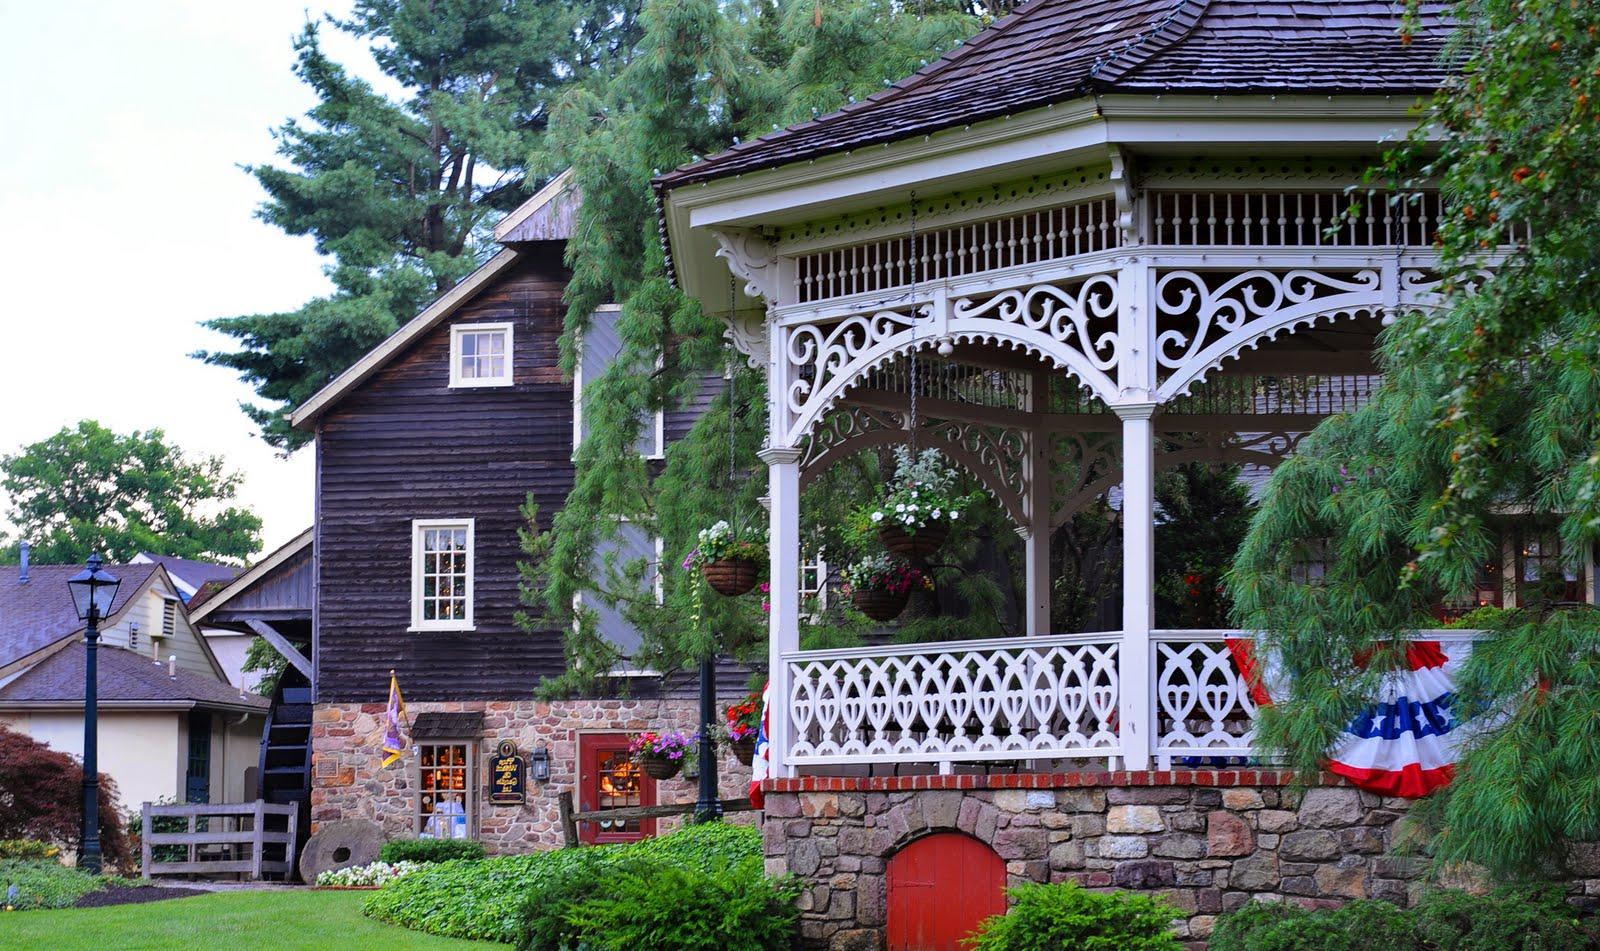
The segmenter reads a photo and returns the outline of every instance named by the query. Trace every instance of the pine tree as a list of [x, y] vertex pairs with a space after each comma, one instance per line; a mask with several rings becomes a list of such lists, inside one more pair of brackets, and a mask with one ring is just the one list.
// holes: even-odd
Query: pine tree
[[288, 429], [281, 410], [304, 400], [479, 264], [486, 253], [486, 226], [525, 197], [524, 159], [539, 143], [550, 118], [550, 104], [561, 88], [626, 55], [637, 36], [636, 0], [595, 0], [574, 4], [545, 0], [445, 0], [424, 4], [395, 0], [359, 0], [347, 20], [327, 18], [331, 27], [368, 41], [379, 69], [407, 92], [397, 102], [328, 57], [320, 41], [320, 24], [309, 22], [295, 42], [297, 75], [320, 100], [303, 119], [289, 119], [275, 133], [284, 164], [247, 167], [268, 194], [258, 217], [292, 235], [312, 235], [336, 290], [291, 312], [217, 318], [206, 325], [238, 339], [240, 350], [199, 352], [197, 358], [238, 371], [266, 404], [244, 406], [268, 442], [288, 451], [309, 437]]
[[[1242, 626], [1260, 630], [1293, 679], [1292, 695], [1264, 716], [1258, 736], [1305, 768], [1315, 767], [1351, 716], [1372, 701], [1378, 679], [1403, 661], [1395, 643], [1442, 596], [1468, 591], [1480, 566], [1498, 557], [1497, 521], [1509, 513], [1542, 512], [1556, 520], [1569, 558], [1580, 559], [1600, 535], [1600, 169], [1592, 158], [1600, 152], [1600, 7], [1563, 0], [1474, 0], [1458, 7], [1464, 70], [1432, 99], [1413, 138], [1373, 174], [1373, 182], [1403, 191], [1426, 178], [1438, 181], [1449, 203], [1439, 234], [1444, 307], [1401, 316], [1380, 344], [1386, 379], [1367, 408], [1323, 423], [1272, 478], [1229, 581]], [[1459, 676], [1454, 710], [1474, 717], [1453, 784], [1415, 812], [1440, 863], [1472, 861], [1504, 877], [1552, 875], [1564, 860], [1563, 842], [1600, 836], [1600, 615], [1591, 610], [1562, 610], [1537, 601], [1496, 621]], [[1327, 564], [1324, 582], [1311, 585], [1295, 565], [1316, 559]], [[1485, 256], [1510, 240], [1517, 245], [1503, 262]], [[1364, 668], [1352, 659], [1372, 652]]]
[[[753, 658], [764, 649], [764, 617], [755, 599], [697, 598], [687, 572], [676, 570], [699, 530], [722, 518], [745, 527], [764, 526], [764, 474], [755, 455], [766, 423], [764, 380], [732, 355], [723, 340], [723, 327], [671, 286], [665, 274], [650, 180], [657, 173], [788, 121], [840, 106], [851, 96], [877, 89], [910, 52], [881, 56], [882, 50], [920, 50], [920, 59], [936, 55], [981, 25], [968, 9], [954, 4], [917, 10], [876, 0], [718, 3], [713, 0], [654, 0], [642, 10], [639, 49], [613, 78], [595, 76], [571, 91], [556, 109], [547, 146], [531, 164], [547, 173], [569, 165], [583, 202], [567, 254], [572, 273], [563, 360], [572, 369], [575, 340], [598, 305], [618, 302], [621, 353], [604, 374], [584, 385], [588, 435], [576, 453], [577, 483], [537, 549], [535, 574], [541, 580], [523, 595], [543, 624], [569, 621], [569, 674], [547, 690], [584, 689], [615, 660], [615, 651], [595, 632], [592, 613], [571, 610], [576, 594], [616, 604], [643, 634], [642, 662], [666, 671], [714, 655]], [[725, 376], [726, 382], [687, 436], [668, 449], [664, 466], [655, 472], [636, 452], [640, 427], [655, 409], [679, 405]], [[641, 595], [643, 564], [595, 563], [592, 552], [617, 532], [620, 518], [664, 539], [664, 605]], [[727, 462], [731, 412], [734, 450], [731, 473]]]

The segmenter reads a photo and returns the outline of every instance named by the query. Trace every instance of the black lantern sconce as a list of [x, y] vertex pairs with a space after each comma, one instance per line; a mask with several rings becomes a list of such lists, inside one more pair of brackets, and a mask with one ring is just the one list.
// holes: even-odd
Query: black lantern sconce
[[550, 780], [550, 759], [548, 749], [542, 746], [533, 749], [530, 754], [529, 761], [533, 781], [542, 783]]

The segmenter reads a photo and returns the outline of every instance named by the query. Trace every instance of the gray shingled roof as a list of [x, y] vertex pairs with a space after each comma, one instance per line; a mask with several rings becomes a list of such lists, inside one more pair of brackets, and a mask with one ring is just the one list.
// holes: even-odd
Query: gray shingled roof
[[1447, 4], [1424, 1], [1422, 29], [1408, 46], [1397, 35], [1405, 4], [1378, 0], [1281, 0], [1257, 4], [1231, 0], [1032, 0], [1005, 18], [903, 81], [838, 111], [772, 133], [658, 177], [658, 191], [933, 132], [1100, 92], [1193, 92], [1424, 93], [1436, 88], [1450, 70], [1442, 58], [1449, 28], [1444, 18]]
[[[69, 578], [85, 569], [81, 565], [32, 565], [29, 570], [29, 581], [21, 582], [19, 567], [13, 566], [0, 567], [0, 666], [4, 666], [43, 648], [81, 629], [84, 625], [78, 618], [67, 584]], [[158, 568], [156, 564], [108, 565], [105, 569], [122, 581], [111, 611], [114, 615]]]
[[241, 567], [144, 552], [140, 554], [140, 558], [163, 566], [174, 580], [196, 590], [213, 581], [227, 582], [236, 577], [241, 571]]
[[[241, 695], [238, 689], [215, 677], [181, 669], [170, 677], [167, 663], [153, 661], [150, 657], [121, 648], [101, 646], [97, 653], [98, 700], [103, 703], [195, 703], [203, 706], [266, 709], [271, 701], [253, 694]], [[86, 649], [80, 641], [40, 662], [0, 690], [0, 707], [16, 703], [81, 703], [83, 699]]]

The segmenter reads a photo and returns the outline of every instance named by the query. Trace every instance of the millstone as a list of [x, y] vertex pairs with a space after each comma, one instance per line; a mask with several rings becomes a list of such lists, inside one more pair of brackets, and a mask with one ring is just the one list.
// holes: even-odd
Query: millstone
[[322, 872], [370, 864], [378, 860], [386, 837], [378, 824], [365, 820], [346, 820], [324, 824], [306, 843], [299, 860], [300, 877], [308, 884], [313, 884]]

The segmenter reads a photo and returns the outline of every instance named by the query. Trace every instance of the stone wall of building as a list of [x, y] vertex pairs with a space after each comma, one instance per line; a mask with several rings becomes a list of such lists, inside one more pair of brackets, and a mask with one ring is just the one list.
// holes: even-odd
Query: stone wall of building
[[[1176, 929], [1198, 949], [1220, 915], [1256, 899], [1282, 899], [1320, 907], [1367, 896], [1405, 903], [1422, 867], [1390, 853], [1391, 840], [1407, 802], [1353, 789], [1331, 776], [1312, 788], [1295, 788], [1289, 774], [1269, 771], [1175, 771], [849, 778], [803, 778], [768, 781], [764, 832], [768, 872], [796, 874], [810, 885], [801, 898], [806, 947], [834, 951], [873, 951], [882, 947], [886, 916], [887, 862], [902, 846], [940, 830], [964, 833], [988, 844], [1005, 860], [1009, 883], [1076, 881], [1087, 887], [1158, 891], [1184, 914]], [[1600, 895], [1600, 882], [1587, 882], [1588, 893]]]
[[[429, 712], [483, 712], [485, 734], [479, 742], [479, 837], [491, 852], [503, 853], [561, 846], [563, 842], [557, 796], [565, 790], [576, 793], [578, 734], [678, 729], [689, 733], [697, 728], [697, 700], [608, 700], [408, 703], [408, 716]], [[391, 838], [414, 835], [415, 771], [406, 759], [384, 768], [380, 745], [384, 729], [384, 703], [316, 705], [313, 715], [313, 776], [311, 804], [313, 830], [329, 821], [361, 819], [377, 822]], [[501, 740], [512, 739], [524, 755], [541, 745], [550, 751], [551, 778], [545, 783], [527, 782], [527, 802], [518, 806], [489, 804], [486, 763]], [[725, 752], [718, 770], [723, 798], [745, 796], [751, 771]], [[680, 776], [657, 784], [657, 801], [662, 804], [695, 801], [697, 782]], [[679, 819], [658, 820], [658, 833], [673, 828]], [[752, 813], [736, 817], [736, 821], [754, 821]]]

